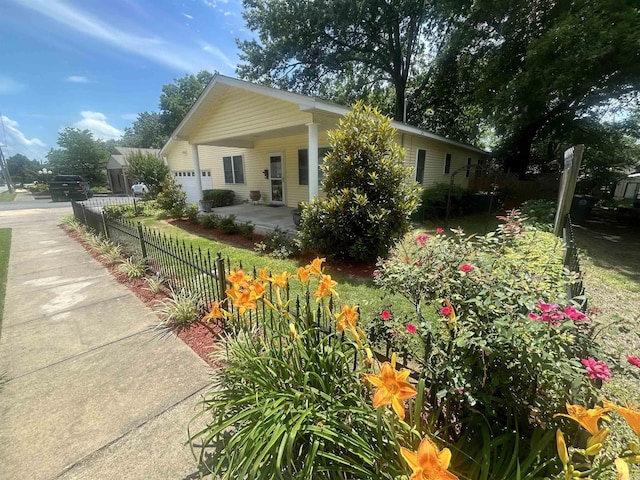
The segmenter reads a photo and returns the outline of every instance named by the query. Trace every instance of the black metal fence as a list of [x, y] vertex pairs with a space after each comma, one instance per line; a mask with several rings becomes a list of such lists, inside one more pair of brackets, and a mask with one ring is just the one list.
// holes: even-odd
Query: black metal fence
[[220, 254], [212, 255], [210, 251], [194, 247], [172, 237], [158, 232], [126, 219], [112, 219], [106, 215], [101, 205], [72, 202], [74, 217], [100, 235], [123, 246], [127, 254], [141, 259], [174, 290], [185, 290], [198, 294], [204, 308], [225, 298], [226, 276], [230, 268], [230, 262], [223, 259]]

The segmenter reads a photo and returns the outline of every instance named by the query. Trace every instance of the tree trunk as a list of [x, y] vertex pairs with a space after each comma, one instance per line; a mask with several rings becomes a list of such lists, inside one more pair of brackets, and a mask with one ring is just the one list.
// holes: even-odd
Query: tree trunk
[[405, 115], [405, 101], [406, 83], [400, 79], [395, 81], [395, 99], [394, 120], [402, 122], [406, 122]]

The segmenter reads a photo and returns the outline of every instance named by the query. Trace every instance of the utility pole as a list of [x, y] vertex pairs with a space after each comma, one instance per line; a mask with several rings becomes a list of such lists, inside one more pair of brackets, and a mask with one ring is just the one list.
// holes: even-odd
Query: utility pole
[[8, 189], [11, 194], [15, 191], [11, 177], [6, 162], [3, 152], [0, 146], [0, 169]]

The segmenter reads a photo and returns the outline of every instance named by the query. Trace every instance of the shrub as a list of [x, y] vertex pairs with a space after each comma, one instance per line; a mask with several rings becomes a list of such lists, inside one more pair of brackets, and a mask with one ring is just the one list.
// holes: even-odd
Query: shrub
[[[405, 239], [394, 248], [390, 258], [379, 262], [375, 282], [389, 292], [405, 296], [414, 306], [414, 313], [390, 311], [391, 323], [386, 329], [402, 329], [411, 324], [409, 339], [404, 345], [410, 361], [420, 365], [431, 387], [429, 403], [441, 406], [440, 425], [445, 426], [479, 411], [494, 428], [494, 433], [517, 427], [523, 435], [530, 431], [533, 424], [544, 425], [551, 420], [550, 415], [571, 398], [587, 398], [591, 393], [589, 383], [582, 373], [580, 359], [588, 357], [595, 347], [590, 322], [570, 320], [556, 308], [554, 312], [563, 319], [558, 324], [541, 321], [539, 309], [547, 305], [567, 305], [560, 243], [550, 233], [525, 231], [516, 211], [504, 218], [505, 223], [492, 233], [476, 239], [456, 230], [451, 237], [441, 233], [434, 236], [421, 235]], [[379, 332], [378, 343], [384, 345], [389, 340], [384, 330]]]
[[201, 217], [199, 221], [204, 228], [213, 229], [219, 228], [220, 224], [221, 217], [215, 214], [206, 214]]
[[128, 279], [141, 278], [146, 274], [148, 268], [145, 262], [134, 261], [131, 257], [123, 261], [118, 267], [118, 271], [126, 274]]
[[169, 169], [162, 159], [148, 152], [144, 152], [138, 150], [132, 152], [126, 156], [126, 170], [128, 178], [134, 179], [143, 183], [148, 187], [149, 193], [152, 197], [156, 197], [162, 188], [161, 185], [169, 174]]
[[381, 115], [378, 111], [358, 102], [340, 122], [339, 128], [328, 133], [332, 151], [325, 156], [322, 168], [324, 175], [322, 183], [327, 198], [303, 205], [300, 239], [305, 248], [334, 256], [365, 260], [385, 255], [396, 240], [408, 230], [409, 223], [408, 219], [417, 204], [418, 198], [417, 184], [407, 184], [408, 171], [403, 165], [404, 150], [394, 141], [395, 131], [391, 126], [391, 120]]
[[239, 226], [238, 227], [238, 232], [242, 235], [249, 237], [251, 236], [254, 230], [255, 226], [249, 221], [237, 225]]
[[232, 214], [227, 216], [223, 217], [219, 220], [219, 228], [226, 234], [235, 234], [240, 232], [240, 226], [236, 222], [236, 216]]
[[159, 191], [157, 195], [156, 200], [159, 208], [164, 210], [169, 213], [169, 215], [175, 218], [181, 218], [186, 207], [186, 193], [182, 191], [181, 187], [172, 175], [167, 175], [159, 186]]
[[[447, 205], [449, 193], [449, 184], [441, 183], [423, 190], [421, 194], [421, 203], [414, 216], [417, 220], [421, 221], [427, 219], [444, 219], [446, 215]], [[450, 216], [462, 215], [471, 211], [473, 193], [457, 185], [453, 185], [451, 192]]]
[[193, 224], [197, 224], [198, 222], [198, 214], [199, 210], [197, 204], [191, 204], [186, 208], [185, 213], [186, 216], [189, 222]]
[[208, 201], [212, 201], [212, 207], [219, 207], [233, 205], [235, 197], [235, 192], [231, 190], [223, 189], [209, 189], [203, 190], [202, 199]]
[[268, 253], [271, 257], [282, 259], [290, 257], [300, 253], [300, 248], [296, 238], [276, 226], [273, 230], [266, 233], [263, 242], [256, 244], [255, 250], [260, 253]]
[[547, 231], [553, 231], [553, 226], [555, 219], [556, 206], [557, 202], [553, 200], [537, 199], [539, 200], [529, 200], [523, 203], [520, 207], [520, 211], [523, 216], [526, 217], [526, 223], [531, 225], [540, 230]]

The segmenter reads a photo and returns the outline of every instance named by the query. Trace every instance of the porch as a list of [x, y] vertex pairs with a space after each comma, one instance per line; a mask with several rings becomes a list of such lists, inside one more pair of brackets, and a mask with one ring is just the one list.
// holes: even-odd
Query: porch
[[259, 204], [244, 203], [223, 207], [219, 207], [212, 209], [212, 213], [221, 216], [235, 215], [238, 222], [245, 222], [250, 221], [255, 227], [256, 233], [263, 234], [274, 229], [277, 225], [281, 230], [296, 233], [296, 228], [293, 222], [292, 212], [296, 209], [282, 205], [275, 206]]

